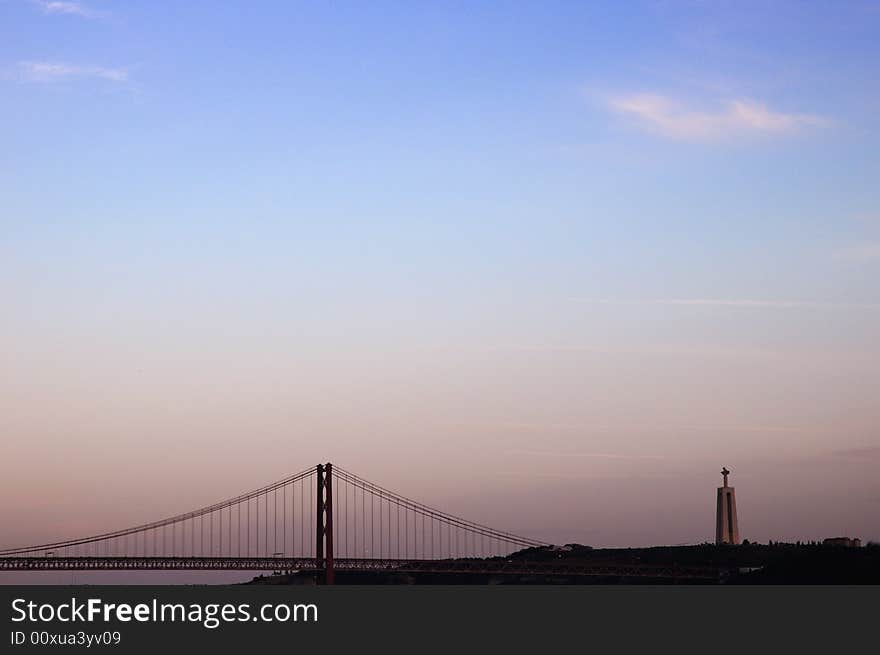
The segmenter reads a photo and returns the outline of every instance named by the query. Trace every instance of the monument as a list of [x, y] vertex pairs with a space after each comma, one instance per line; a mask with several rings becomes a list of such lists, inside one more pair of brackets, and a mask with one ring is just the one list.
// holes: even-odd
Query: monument
[[728, 486], [728, 476], [730, 472], [725, 466], [721, 472], [723, 479], [723, 486], [717, 489], [716, 524], [716, 545], [729, 544], [735, 545], [740, 543], [738, 527], [735, 492], [733, 487]]

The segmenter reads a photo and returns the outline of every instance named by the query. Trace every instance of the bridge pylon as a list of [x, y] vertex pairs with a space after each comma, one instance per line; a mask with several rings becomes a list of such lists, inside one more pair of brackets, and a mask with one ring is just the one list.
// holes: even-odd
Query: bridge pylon
[[316, 469], [317, 498], [316, 515], [316, 567], [318, 571], [319, 580], [322, 575], [325, 584], [332, 585], [334, 581], [333, 532], [332, 464], [328, 462], [327, 464], [317, 464]]

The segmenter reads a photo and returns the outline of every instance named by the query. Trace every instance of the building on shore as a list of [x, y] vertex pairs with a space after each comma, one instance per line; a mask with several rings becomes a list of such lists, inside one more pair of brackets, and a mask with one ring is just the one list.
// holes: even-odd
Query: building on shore
[[861, 546], [861, 542], [860, 538], [842, 537], [825, 538], [822, 543], [826, 546], [835, 546], [857, 548]]

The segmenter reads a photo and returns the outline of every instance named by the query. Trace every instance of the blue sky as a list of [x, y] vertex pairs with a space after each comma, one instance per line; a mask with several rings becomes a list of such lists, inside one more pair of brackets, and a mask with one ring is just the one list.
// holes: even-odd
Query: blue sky
[[[24, 459], [71, 439], [111, 460], [131, 447], [149, 464], [144, 438], [183, 449], [167, 474], [185, 476], [211, 442], [243, 487], [260, 480], [263, 462], [238, 452], [235, 429], [247, 429], [256, 443], [277, 444], [293, 422], [323, 443], [296, 442], [308, 464], [341, 452], [344, 465], [395, 485], [431, 501], [445, 490], [408, 477], [387, 453], [417, 452], [441, 462], [496, 457], [496, 488], [529, 478], [526, 452], [544, 474], [617, 493], [626, 482], [646, 476], [661, 498], [681, 500], [682, 486], [711, 488], [723, 463], [766, 492], [779, 466], [830, 466], [837, 482], [820, 518], [805, 515], [779, 529], [771, 509], [750, 519], [759, 539], [854, 529], [880, 537], [876, 511], [880, 366], [880, 131], [880, 2], [597, 2], [413, 3], [187, 2], [0, 0], [0, 281], [7, 317], [1, 330], [7, 430]], [[563, 537], [617, 543], [699, 540], [702, 518], [662, 531], [638, 532], [639, 500], [622, 493], [623, 508], [602, 533]], [[863, 499], [839, 526], [834, 503], [854, 494]], [[204, 475], [206, 500], [235, 490]], [[792, 497], [822, 491], [801, 479], [784, 491]], [[155, 513], [175, 510], [172, 497], [155, 500]], [[68, 472], [70, 490], [86, 479]]]
[[[655, 268], [658, 247], [698, 260], [711, 249], [748, 259], [766, 249], [807, 269], [826, 251], [820, 266], [841, 279], [827, 290], [783, 277], [762, 294], [811, 299], [851, 294], [862, 300], [875, 291], [858, 270], [834, 262], [835, 250], [844, 258], [876, 260], [876, 70], [878, 9], [872, 4], [612, 3], [512, 3], [502, 10], [477, 3], [322, 7], [295, 3], [222, 4], [19, 2], [5, 1], [2, 44], [5, 200], [14, 238], [45, 249], [45, 238], [83, 229], [111, 230], [164, 240], [169, 230], [201, 239], [206, 221], [220, 240], [260, 228], [300, 239], [331, 239], [354, 248], [373, 237], [412, 265], [432, 264], [445, 276], [448, 256], [468, 267], [526, 264], [523, 273], [549, 275], [560, 285], [583, 273], [563, 265], [584, 255], [605, 259], [612, 268], [625, 256], [636, 277], [644, 267]], [[724, 295], [753, 292], [730, 281]], [[709, 263], [725, 267], [712, 252]]]

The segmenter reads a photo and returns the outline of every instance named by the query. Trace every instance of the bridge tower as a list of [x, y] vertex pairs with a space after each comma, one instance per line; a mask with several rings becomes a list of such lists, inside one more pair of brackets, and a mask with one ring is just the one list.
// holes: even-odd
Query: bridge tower
[[735, 488], [728, 486], [728, 476], [730, 472], [725, 466], [721, 472], [723, 479], [723, 486], [717, 489], [716, 518], [716, 545], [726, 544], [735, 545], [740, 543], [739, 536], [735, 494]]
[[332, 586], [334, 580], [333, 531], [332, 464], [328, 463], [324, 465], [318, 464], [316, 468], [317, 499], [316, 514], [316, 565], [319, 572], [323, 571], [324, 583]]

